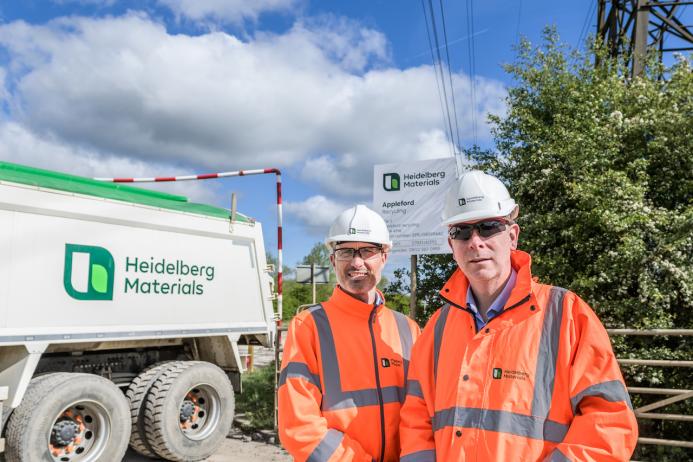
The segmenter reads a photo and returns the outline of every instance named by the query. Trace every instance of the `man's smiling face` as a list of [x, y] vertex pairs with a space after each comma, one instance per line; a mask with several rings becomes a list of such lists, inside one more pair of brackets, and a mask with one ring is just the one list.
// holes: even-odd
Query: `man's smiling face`
[[[378, 251], [369, 258], [363, 258], [357, 251], [351, 259], [341, 259], [336, 257], [335, 252], [329, 256], [335, 270], [337, 280], [341, 288], [358, 298], [367, 297], [368, 293], [375, 288], [381, 278], [381, 273], [387, 259], [388, 254], [379, 249]], [[337, 252], [342, 249], [374, 249], [375, 244], [364, 242], [344, 242], [338, 244], [334, 250]]]

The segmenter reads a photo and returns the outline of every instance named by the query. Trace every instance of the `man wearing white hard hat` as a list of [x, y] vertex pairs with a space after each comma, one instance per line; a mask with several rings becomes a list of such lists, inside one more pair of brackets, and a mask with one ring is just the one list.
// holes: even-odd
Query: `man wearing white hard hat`
[[399, 412], [405, 397], [411, 347], [419, 334], [419, 327], [404, 315], [386, 308], [384, 297], [376, 288], [392, 245], [385, 222], [377, 213], [361, 204], [340, 213], [330, 228], [326, 243], [331, 252], [330, 259], [335, 271], [338, 283], [330, 299], [298, 314], [290, 324], [284, 349], [279, 385], [279, 435], [284, 446], [297, 461], [336, 461], [393, 462], [399, 460]]
[[637, 425], [628, 394], [606, 331], [591, 308], [575, 294], [562, 288], [541, 284], [531, 277], [531, 255], [517, 249], [520, 229], [516, 221], [519, 209], [501, 181], [480, 171], [469, 171], [458, 179], [445, 198], [442, 224], [448, 228], [448, 241], [458, 268], [439, 293], [447, 303], [432, 316], [413, 350], [406, 400], [401, 415], [402, 462], [523, 460], [528, 461], [628, 461], [634, 449], [638, 436]]

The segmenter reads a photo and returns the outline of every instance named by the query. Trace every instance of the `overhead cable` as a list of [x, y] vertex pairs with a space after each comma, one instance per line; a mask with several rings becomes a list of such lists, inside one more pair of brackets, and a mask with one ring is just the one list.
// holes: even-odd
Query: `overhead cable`
[[[446, 113], [443, 101], [443, 97], [442, 92], [440, 86], [438, 73], [438, 67], [436, 64], [436, 60], [432, 42], [431, 37], [431, 33], [429, 29], [428, 20], [428, 16], [425, 5], [424, 0], [421, 0], [421, 4], [423, 9], [424, 17], [424, 21], [426, 29], [428, 42], [431, 54], [434, 69], [436, 86], [440, 104], [443, 121], [443, 126], [449, 120], [446, 116]], [[449, 145], [451, 156], [455, 157], [454, 145], [453, 141]], [[450, 138], [452, 135], [450, 132]]]
[[455, 128], [457, 137], [456, 146], [461, 146], [460, 134], [459, 130], [458, 115], [455, 98], [455, 93], [452, 79], [451, 68], [452, 66], [449, 53], [449, 46], [447, 34], [446, 30], [445, 17], [444, 9], [442, 0], [439, 0], [440, 5], [441, 15], [443, 30], [443, 35], [445, 46], [446, 55], [447, 61], [448, 79], [450, 86], [451, 99], [453, 108], [453, 112], [455, 123]]
[[449, 106], [446, 86], [445, 81], [445, 75], [442, 66], [442, 60], [440, 52], [441, 47], [439, 42], [434, 10], [433, 7], [432, 0], [428, 0], [430, 12], [431, 20], [432, 34], [434, 38], [437, 60], [440, 71], [441, 80], [446, 112], [450, 137], [450, 142], [455, 146], [455, 154], [457, 151], [452, 126], [452, 119]]
[[475, 60], [474, 27], [473, 1], [467, 0], [466, 3], [466, 16], [468, 33], [470, 38], [468, 41], [468, 54], [470, 78], [470, 91], [472, 111], [472, 124], [474, 144], [478, 145], [476, 108], [476, 93], [475, 70]]

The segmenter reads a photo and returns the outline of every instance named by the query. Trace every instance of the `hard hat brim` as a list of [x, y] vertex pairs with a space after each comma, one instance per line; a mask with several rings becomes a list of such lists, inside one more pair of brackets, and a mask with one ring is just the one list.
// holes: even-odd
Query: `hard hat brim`
[[392, 241], [385, 241], [367, 240], [362, 237], [364, 236], [357, 236], [349, 234], [344, 234], [340, 235], [331, 236], [325, 240], [325, 244], [328, 248], [333, 249], [334, 245], [338, 242], [361, 242], [372, 243], [382, 245], [388, 252], [392, 247]]
[[516, 204], [513, 202], [511, 207], [506, 210], [501, 210], [500, 213], [493, 214], [489, 214], [487, 210], [476, 210], [455, 215], [445, 220], [441, 224], [441, 226], [448, 226], [459, 223], [477, 221], [485, 219], [498, 218], [503, 218], [511, 214], [515, 210]]

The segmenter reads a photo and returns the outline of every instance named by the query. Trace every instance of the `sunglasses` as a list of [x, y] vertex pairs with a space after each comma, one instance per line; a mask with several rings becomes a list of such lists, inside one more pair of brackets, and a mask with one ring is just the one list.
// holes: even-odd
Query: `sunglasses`
[[362, 247], [358, 249], [352, 248], [345, 248], [335, 249], [334, 251], [335, 259], [343, 261], [352, 260], [357, 253], [362, 260], [367, 260], [372, 258], [382, 253], [382, 248], [373, 246], [374, 247]]
[[453, 240], [460, 240], [464, 241], [469, 240], [472, 236], [474, 229], [476, 229], [480, 237], [487, 238], [497, 234], [505, 230], [508, 223], [504, 221], [494, 220], [488, 220], [470, 224], [460, 224], [449, 227], [449, 238]]

